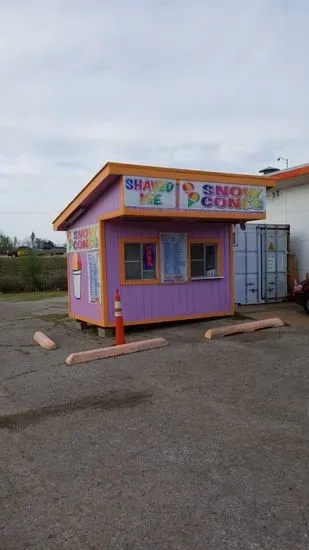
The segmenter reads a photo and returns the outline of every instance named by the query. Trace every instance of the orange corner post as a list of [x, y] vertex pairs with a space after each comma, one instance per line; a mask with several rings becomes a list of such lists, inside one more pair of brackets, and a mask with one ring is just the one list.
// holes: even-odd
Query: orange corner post
[[117, 288], [115, 295], [114, 310], [115, 308], [115, 327], [116, 341], [116, 345], [121, 345], [125, 343], [124, 326], [122, 311], [121, 300], [118, 289]]

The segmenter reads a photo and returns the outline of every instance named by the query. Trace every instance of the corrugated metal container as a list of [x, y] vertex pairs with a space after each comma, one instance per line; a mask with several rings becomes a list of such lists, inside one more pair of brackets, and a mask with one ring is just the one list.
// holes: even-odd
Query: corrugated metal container
[[235, 303], [240, 304], [256, 304], [269, 302], [282, 301], [288, 296], [288, 261], [290, 226], [284, 225], [248, 224], [244, 231], [237, 225], [234, 229], [233, 239], [234, 249], [235, 291]]

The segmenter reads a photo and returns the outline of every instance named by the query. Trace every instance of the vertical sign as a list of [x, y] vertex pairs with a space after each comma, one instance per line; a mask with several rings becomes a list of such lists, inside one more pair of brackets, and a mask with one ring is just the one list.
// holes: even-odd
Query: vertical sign
[[88, 295], [89, 303], [98, 304], [102, 303], [101, 302], [100, 274], [100, 260], [98, 250], [93, 252], [88, 252], [87, 256], [88, 268]]
[[184, 282], [188, 280], [187, 257], [187, 236], [183, 233], [160, 233], [160, 240], [161, 262], [161, 282]]

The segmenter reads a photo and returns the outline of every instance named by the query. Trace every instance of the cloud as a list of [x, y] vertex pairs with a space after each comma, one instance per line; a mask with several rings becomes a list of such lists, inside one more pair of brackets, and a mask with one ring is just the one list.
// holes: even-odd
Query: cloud
[[255, 173], [266, 164], [274, 163], [279, 155], [288, 156], [292, 165], [307, 161], [309, 105], [307, 99], [308, 77], [307, 64], [309, 4], [304, 0], [296, 0], [292, 3], [285, 0], [221, 0], [217, 3], [213, 0], [130, 0], [87, 0], [29, 0], [25, 2], [0, 0], [0, 72], [1, 76], [0, 129], [0, 226], [3, 231], [21, 236], [34, 232], [52, 238], [51, 220], [107, 160]]
[[7, 158], [3, 156], [0, 156], [0, 177], [9, 177], [18, 175], [27, 176], [37, 175], [40, 174], [41, 170], [39, 159], [33, 158], [26, 154], [22, 154], [14, 158]]

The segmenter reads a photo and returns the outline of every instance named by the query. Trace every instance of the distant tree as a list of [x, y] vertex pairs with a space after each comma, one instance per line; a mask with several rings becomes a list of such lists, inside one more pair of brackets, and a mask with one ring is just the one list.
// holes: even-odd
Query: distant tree
[[31, 246], [33, 249], [35, 245], [35, 241], [36, 237], [34, 232], [32, 232], [30, 236]]
[[26, 246], [30, 248], [31, 246], [31, 239], [27, 237], [27, 238], [22, 239], [21, 244], [22, 246]]
[[15, 249], [19, 246], [19, 242], [17, 237], [15, 236], [14, 235], [13, 242], [13, 248]]
[[35, 248], [41, 249], [42, 247], [42, 239], [40, 238], [35, 238], [35, 242], [34, 244]]
[[9, 249], [10, 251], [13, 247], [13, 243], [12, 239], [8, 236], [3, 234], [4, 233], [0, 233], [0, 254], [2, 255], [6, 255]]

